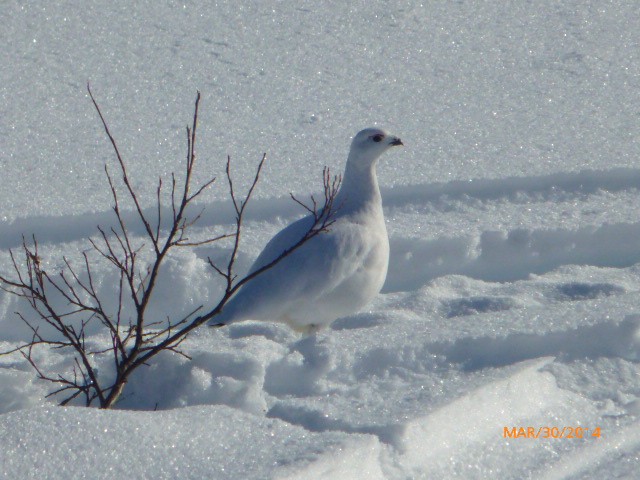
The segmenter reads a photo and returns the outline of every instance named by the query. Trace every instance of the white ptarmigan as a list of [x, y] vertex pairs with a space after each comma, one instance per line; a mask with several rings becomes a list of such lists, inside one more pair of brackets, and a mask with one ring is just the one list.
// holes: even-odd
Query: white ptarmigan
[[[376, 172], [377, 159], [389, 148], [403, 144], [399, 138], [379, 129], [369, 128], [361, 131], [353, 138], [341, 186], [334, 203], [337, 209], [333, 224], [324, 232], [320, 233], [247, 283], [231, 298], [220, 315], [214, 318], [210, 324], [225, 325], [244, 320], [262, 320], [284, 323], [296, 330], [311, 333], [329, 325], [336, 319], [356, 312], [369, 303], [380, 292], [386, 277], [389, 258], [389, 244]], [[250, 273], [273, 261], [287, 249], [297, 243], [308, 231], [314, 220], [311, 215], [297, 221], [284, 228], [269, 241], [250, 269]]]

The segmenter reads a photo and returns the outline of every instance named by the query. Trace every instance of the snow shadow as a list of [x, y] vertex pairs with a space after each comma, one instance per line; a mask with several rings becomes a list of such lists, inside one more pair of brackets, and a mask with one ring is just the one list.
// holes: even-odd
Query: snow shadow
[[461, 364], [465, 371], [474, 371], [489, 367], [500, 367], [516, 363], [524, 360], [548, 356], [555, 356], [562, 360], [570, 360], [584, 358], [619, 357], [636, 361], [640, 359], [640, 315], [627, 315], [620, 323], [611, 321], [572, 330], [550, 332], [543, 334], [533, 334], [517, 333], [501, 338], [490, 337], [464, 338], [450, 344], [440, 343], [430, 345], [429, 350], [433, 353], [444, 356], [447, 362]]
[[[585, 193], [592, 193], [602, 190], [614, 192], [632, 188], [640, 188], [640, 169], [616, 168], [608, 171], [586, 170], [578, 172], [556, 173], [544, 176], [512, 177], [400, 186], [382, 189], [384, 205], [388, 207], [434, 202], [445, 196], [449, 198], [472, 198], [487, 200], [513, 196], [520, 192], [533, 193], [561, 191]], [[113, 211], [109, 210], [75, 215], [51, 216], [37, 216], [0, 222], [0, 248], [12, 248], [20, 245], [23, 235], [30, 237], [34, 234], [41, 243], [67, 242], [89, 237], [96, 234], [98, 224], [107, 231], [117, 223]], [[269, 221], [277, 217], [292, 218], [303, 213], [301, 207], [291, 200], [289, 196], [255, 199], [247, 209], [245, 220]], [[220, 200], [195, 206], [190, 213], [191, 218], [197, 216], [205, 207], [197, 226], [231, 225], [235, 220], [235, 212], [230, 201]], [[144, 235], [144, 228], [134, 211], [123, 211], [123, 216], [132, 233]], [[163, 226], [171, 216], [171, 208], [164, 208], [162, 212]], [[151, 219], [157, 218], [156, 208], [148, 208], [143, 211]]]
[[[601, 267], [627, 267], [640, 262], [640, 245], [636, 239], [640, 237], [640, 223], [626, 224], [605, 224], [598, 227], [589, 226], [576, 230], [532, 230], [516, 229], [508, 232], [496, 231], [487, 231], [476, 237], [446, 238], [425, 241], [416, 239], [392, 238], [389, 270], [383, 292], [412, 291], [441, 276], [455, 274], [487, 281], [505, 282], [526, 279], [531, 274], [543, 274], [564, 265], [589, 265]], [[567, 296], [580, 296], [580, 291], [566, 291]]]
[[[0, 222], [0, 248], [5, 249], [20, 246], [24, 235], [29, 241], [33, 235], [41, 244], [68, 242], [95, 236], [99, 233], [97, 227], [99, 226], [107, 233], [113, 228], [119, 230], [117, 219], [112, 210], [100, 212], [61, 216], [37, 216], [18, 219], [8, 222]], [[272, 219], [278, 216], [291, 217], [303, 213], [302, 208], [288, 197], [252, 201], [247, 208], [244, 220], [255, 220]], [[216, 201], [209, 203], [192, 206], [187, 212], [187, 218], [200, 217], [195, 226], [200, 227], [234, 224], [236, 214], [230, 201]], [[130, 233], [142, 236], [146, 235], [146, 230], [136, 211], [120, 211]], [[165, 206], [161, 211], [161, 228], [167, 231], [173, 210]], [[157, 208], [148, 208], [142, 211], [154, 223], [158, 215]]]
[[267, 417], [279, 419], [292, 424], [300, 426], [312, 432], [337, 432], [368, 434], [375, 435], [381, 442], [392, 445], [396, 445], [398, 443], [404, 428], [402, 425], [355, 425], [345, 420], [337, 418], [332, 418], [322, 411], [311, 409], [307, 406], [295, 406], [285, 401], [277, 403], [267, 412]]
[[539, 176], [517, 177], [503, 177], [496, 179], [481, 179], [461, 180], [444, 183], [438, 183], [418, 185], [406, 185], [382, 190], [384, 205], [401, 206], [406, 204], [427, 203], [434, 202], [445, 196], [451, 198], [469, 197], [481, 200], [493, 200], [506, 197], [512, 197], [519, 193], [543, 193], [560, 191], [590, 194], [603, 190], [611, 192], [616, 192], [634, 188], [640, 188], [640, 169], [628, 168], [615, 168], [608, 170], [584, 170], [576, 172], [560, 172]]

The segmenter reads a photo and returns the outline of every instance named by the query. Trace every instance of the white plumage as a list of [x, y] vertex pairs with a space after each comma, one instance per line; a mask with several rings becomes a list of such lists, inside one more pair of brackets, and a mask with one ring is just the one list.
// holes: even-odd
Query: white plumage
[[[385, 280], [389, 257], [389, 245], [375, 168], [379, 156], [392, 146], [402, 145], [400, 139], [378, 129], [371, 128], [360, 131], [353, 139], [347, 162], [342, 184], [333, 205], [339, 208], [328, 231], [319, 233], [282, 260], [247, 283], [228, 302], [221, 315], [213, 319], [212, 324], [228, 324], [244, 320], [261, 320], [285, 323], [298, 331], [313, 332], [328, 325], [338, 318], [354, 313], [369, 303], [379, 292]], [[250, 269], [251, 273], [277, 258], [284, 250], [295, 244], [306, 234], [313, 222], [313, 216], [308, 216], [293, 223], [282, 230], [269, 241]]]

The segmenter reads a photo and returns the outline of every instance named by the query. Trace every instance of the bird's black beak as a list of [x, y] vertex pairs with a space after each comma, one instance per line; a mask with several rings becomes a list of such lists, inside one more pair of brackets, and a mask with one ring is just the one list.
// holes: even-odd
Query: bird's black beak
[[392, 146], [403, 146], [403, 142], [398, 138], [396, 138], [389, 144]]

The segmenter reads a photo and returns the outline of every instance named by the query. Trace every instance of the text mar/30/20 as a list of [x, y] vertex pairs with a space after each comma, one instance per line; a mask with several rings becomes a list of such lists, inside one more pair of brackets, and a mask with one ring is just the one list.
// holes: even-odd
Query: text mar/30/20
[[562, 427], [553, 427], [545, 426], [541, 427], [525, 426], [515, 426], [509, 427], [505, 426], [503, 429], [503, 437], [518, 439], [522, 438], [529, 439], [581, 439], [590, 437], [597, 438], [602, 437], [601, 428], [597, 427], [593, 429], [581, 427], [572, 427], [568, 426]]

